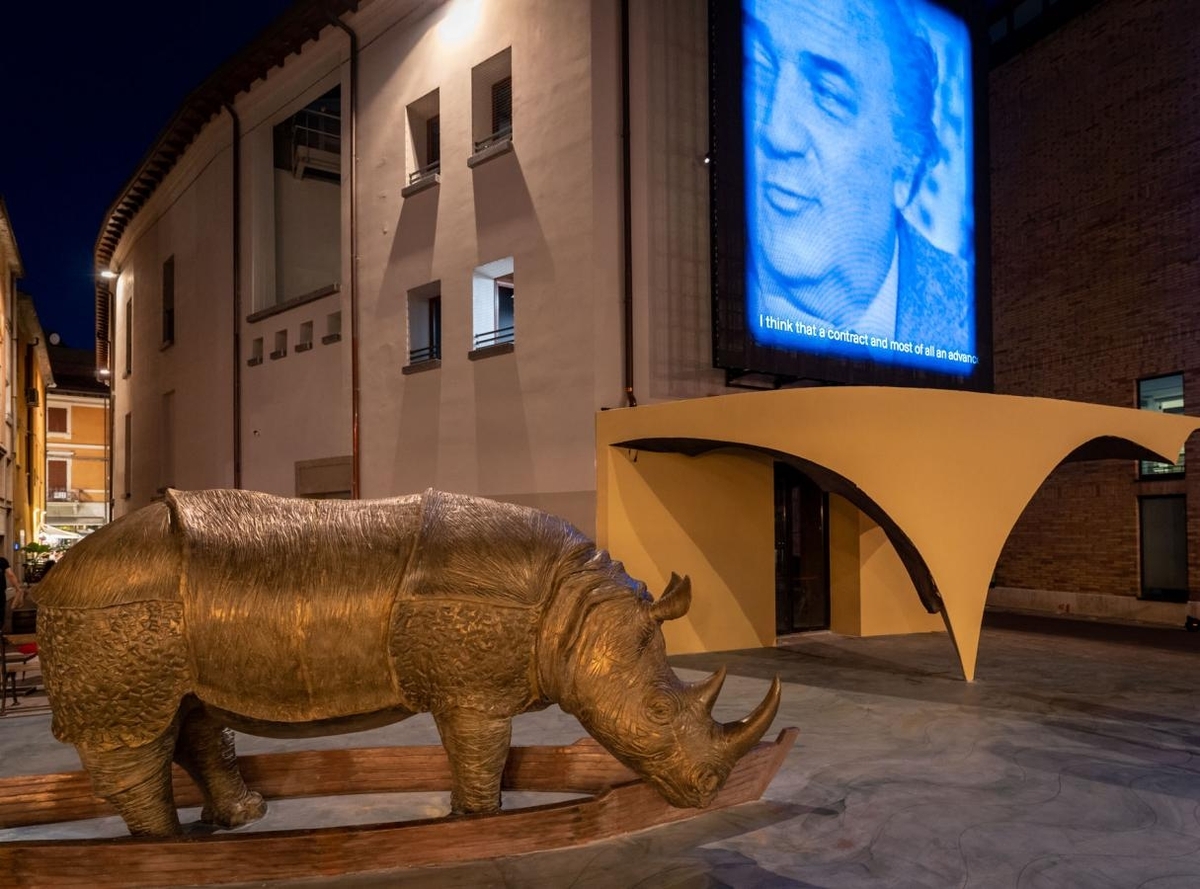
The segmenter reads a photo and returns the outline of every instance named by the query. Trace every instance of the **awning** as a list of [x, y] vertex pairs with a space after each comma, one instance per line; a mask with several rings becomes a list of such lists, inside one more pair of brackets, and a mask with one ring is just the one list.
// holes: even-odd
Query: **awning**
[[83, 535], [53, 526], [49, 525], [42, 525], [38, 532], [37, 537], [38, 541], [48, 544], [55, 544], [70, 540], [82, 539]]

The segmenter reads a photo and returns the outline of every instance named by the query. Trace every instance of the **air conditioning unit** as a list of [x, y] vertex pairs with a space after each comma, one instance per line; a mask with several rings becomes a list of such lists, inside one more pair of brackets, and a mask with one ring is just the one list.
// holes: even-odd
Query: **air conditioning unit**
[[37, 388], [30, 388], [26, 390], [25, 396], [27, 405], [32, 406], [37, 406], [39, 402], [39, 394]]

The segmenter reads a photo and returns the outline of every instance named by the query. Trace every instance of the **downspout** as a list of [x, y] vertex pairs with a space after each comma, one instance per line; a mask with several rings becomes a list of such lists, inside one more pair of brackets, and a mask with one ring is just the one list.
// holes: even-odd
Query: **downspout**
[[242, 489], [242, 443], [241, 424], [242, 416], [241, 401], [242, 383], [241, 360], [241, 306], [242, 302], [240, 257], [241, 253], [241, 238], [240, 143], [241, 137], [240, 120], [232, 103], [226, 103], [225, 107], [232, 120], [232, 258], [233, 296], [232, 304], [233, 344], [233, 488]]
[[361, 491], [360, 458], [360, 390], [359, 355], [358, 257], [357, 196], [357, 119], [356, 106], [358, 91], [358, 38], [356, 33], [338, 17], [331, 17], [331, 21], [348, 35], [350, 43], [350, 93], [348, 105], [350, 110], [350, 160], [349, 179], [350, 201], [350, 242], [351, 262], [349, 275], [350, 287], [351, 393], [352, 470], [351, 485], [351, 497], [358, 500]]
[[631, 168], [630, 53], [630, 13], [629, 0], [621, 0], [620, 8], [621, 22], [622, 127], [623, 219], [624, 303], [623, 327], [624, 375], [624, 391], [627, 407], [636, 407], [638, 403], [634, 393], [633, 324], [632, 199]]

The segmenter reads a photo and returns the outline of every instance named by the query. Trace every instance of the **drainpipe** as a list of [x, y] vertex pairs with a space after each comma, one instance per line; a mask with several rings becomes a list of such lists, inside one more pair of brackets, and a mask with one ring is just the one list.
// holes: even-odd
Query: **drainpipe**
[[225, 107], [232, 120], [232, 258], [233, 293], [232, 307], [233, 341], [233, 488], [242, 489], [242, 446], [241, 421], [242, 417], [241, 400], [242, 383], [241, 368], [241, 310], [242, 300], [240, 258], [241, 254], [240, 243], [241, 232], [240, 223], [241, 211], [240, 174], [240, 145], [241, 135], [240, 120], [232, 103], [226, 103]]
[[621, 22], [622, 127], [623, 195], [624, 311], [623, 315], [624, 379], [624, 391], [627, 407], [636, 407], [638, 403], [634, 393], [633, 326], [632, 204], [630, 112], [630, 15], [629, 0], [621, 0], [620, 8]]
[[350, 112], [350, 148], [351, 162], [349, 172], [350, 210], [350, 245], [351, 251], [350, 282], [351, 404], [352, 460], [351, 498], [358, 499], [361, 491], [360, 456], [360, 400], [358, 279], [357, 273], [358, 259], [357, 194], [357, 121], [356, 106], [358, 91], [358, 38], [356, 33], [338, 17], [331, 17], [331, 22], [347, 34], [350, 42], [350, 93], [348, 105]]

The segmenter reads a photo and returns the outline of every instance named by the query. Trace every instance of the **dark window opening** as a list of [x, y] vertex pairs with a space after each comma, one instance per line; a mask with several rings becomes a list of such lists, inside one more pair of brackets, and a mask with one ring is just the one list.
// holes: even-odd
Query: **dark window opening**
[[170, 256], [163, 264], [162, 279], [162, 341], [164, 345], [173, 344], [175, 335], [175, 266], [174, 257]]

